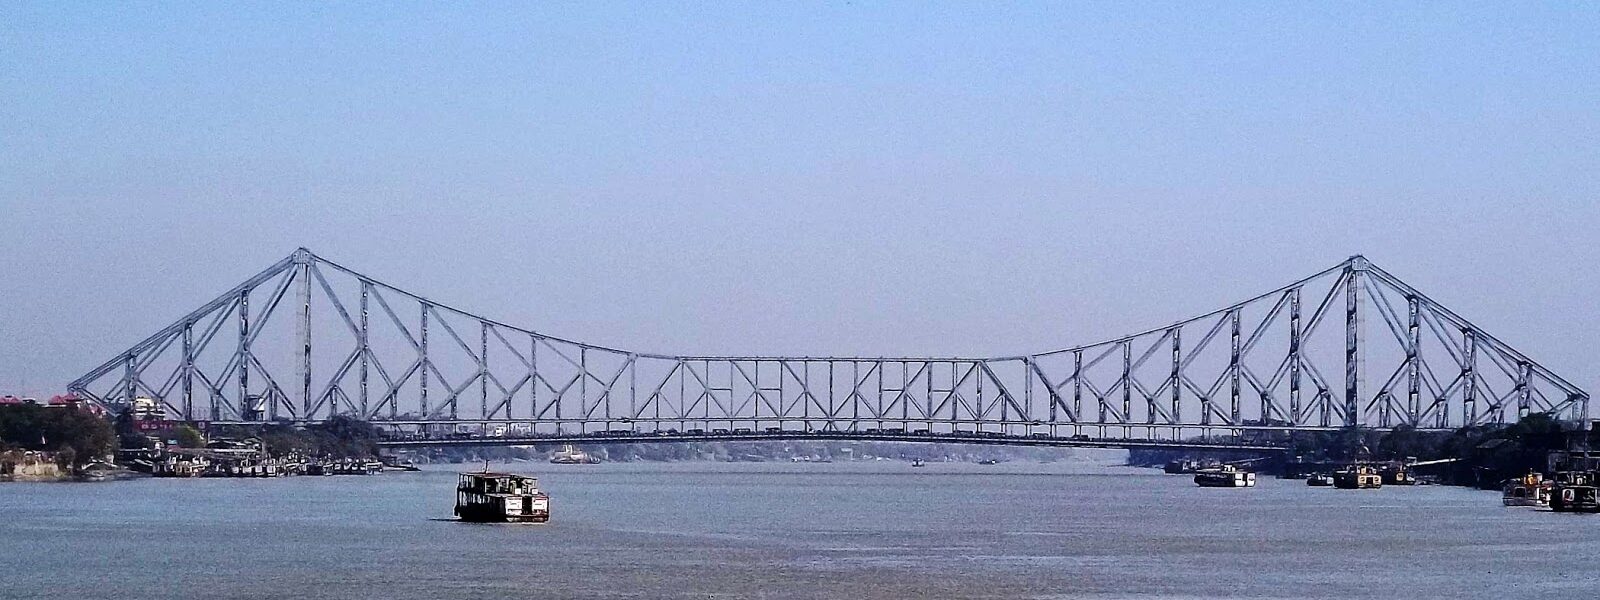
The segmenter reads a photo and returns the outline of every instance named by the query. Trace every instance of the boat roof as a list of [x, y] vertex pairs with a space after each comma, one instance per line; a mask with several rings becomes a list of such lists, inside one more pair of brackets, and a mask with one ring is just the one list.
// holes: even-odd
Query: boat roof
[[472, 477], [490, 479], [504, 479], [508, 478], [531, 479], [536, 479], [536, 476], [519, 474], [495, 472], [485, 472], [468, 472], [460, 473], [461, 476], [468, 477]]

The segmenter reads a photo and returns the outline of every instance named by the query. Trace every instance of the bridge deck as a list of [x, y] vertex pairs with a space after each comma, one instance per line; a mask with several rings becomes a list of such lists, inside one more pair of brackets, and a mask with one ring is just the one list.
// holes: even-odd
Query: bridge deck
[[994, 445], [1136, 449], [1193, 449], [1283, 452], [1290, 450], [1285, 446], [1239, 442], [1210, 442], [1068, 437], [1049, 437], [998, 435], [957, 435], [940, 433], [816, 431], [783, 431], [779, 432], [719, 433], [669, 433], [665, 432], [568, 434], [561, 435], [386, 438], [377, 444], [383, 447], [493, 446], [538, 445], [585, 443], [631, 443], [797, 441], [848, 441], [946, 443]]

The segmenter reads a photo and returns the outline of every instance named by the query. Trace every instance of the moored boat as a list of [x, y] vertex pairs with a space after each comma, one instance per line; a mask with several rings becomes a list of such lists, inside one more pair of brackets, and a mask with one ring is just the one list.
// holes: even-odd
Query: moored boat
[[1386, 485], [1398, 485], [1402, 486], [1411, 485], [1416, 485], [1417, 481], [1413, 475], [1405, 465], [1396, 463], [1385, 466], [1379, 473], [1382, 479], [1382, 483]]
[[1184, 459], [1168, 462], [1164, 467], [1164, 472], [1170, 474], [1191, 474], [1209, 470], [1214, 470], [1222, 465], [1216, 461], [1210, 459], [1203, 461]]
[[1204, 470], [1195, 473], [1193, 482], [1202, 487], [1254, 487], [1256, 483], [1256, 476], [1254, 472], [1240, 470], [1230, 465], [1223, 465], [1222, 467]]
[[1330, 487], [1334, 485], [1335, 481], [1332, 475], [1325, 473], [1316, 473], [1309, 475], [1306, 479], [1307, 486], [1320, 487]]
[[1502, 502], [1504, 506], [1547, 506], [1549, 502], [1549, 490], [1545, 485], [1542, 474], [1536, 473], [1531, 473], [1520, 478], [1514, 478], [1506, 481], [1502, 490]]
[[1600, 473], [1592, 471], [1565, 471], [1557, 472], [1549, 489], [1548, 503], [1551, 510], [1558, 512], [1600, 513], [1600, 489], [1597, 485]]
[[1383, 484], [1382, 476], [1371, 466], [1361, 465], [1354, 465], [1333, 473], [1334, 486], [1340, 489], [1374, 489], [1381, 488]]
[[551, 454], [549, 461], [552, 464], [595, 464], [599, 462], [594, 456], [582, 450], [577, 449], [570, 445], [566, 445], [560, 450]]

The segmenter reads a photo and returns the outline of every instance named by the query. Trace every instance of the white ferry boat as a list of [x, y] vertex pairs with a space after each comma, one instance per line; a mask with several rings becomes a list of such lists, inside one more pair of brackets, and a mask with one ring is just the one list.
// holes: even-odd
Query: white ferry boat
[[455, 513], [462, 521], [481, 522], [524, 522], [543, 523], [548, 521], [550, 516], [550, 498], [538, 488], [537, 477], [484, 471], [473, 473], [460, 473]]

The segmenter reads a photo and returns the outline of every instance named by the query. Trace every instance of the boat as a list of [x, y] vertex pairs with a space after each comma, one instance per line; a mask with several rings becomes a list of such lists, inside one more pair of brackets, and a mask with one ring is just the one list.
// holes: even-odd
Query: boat
[[999, 461], [996, 459], [985, 459], [980, 461], [976, 464], [983, 465], [996, 465]]
[[911, 467], [924, 467], [925, 463], [922, 459], [918, 458], [919, 459], [914, 459], [911, 463]]
[[536, 477], [513, 474], [484, 471], [459, 474], [455, 515], [463, 521], [476, 522], [522, 522], [543, 523], [548, 521], [550, 516], [549, 496], [539, 489]]
[[1254, 487], [1256, 483], [1256, 474], [1253, 472], [1241, 470], [1231, 465], [1224, 465], [1217, 468], [1202, 470], [1195, 473], [1193, 482], [1202, 487]]
[[1592, 513], [1600, 513], [1600, 487], [1596, 487], [1599, 482], [1600, 472], [1590, 471], [1564, 471], [1556, 473], [1548, 492], [1548, 503], [1551, 510], [1557, 512]]
[[96, 461], [91, 463], [79, 471], [79, 479], [85, 481], [98, 482], [113, 479], [125, 471], [113, 464], [100, 461]]
[[1379, 473], [1382, 478], [1382, 483], [1386, 485], [1396, 485], [1405, 486], [1417, 484], [1417, 480], [1407, 469], [1406, 465], [1395, 463], [1384, 467]]
[[1200, 470], [1201, 466], [1198, 461], [1190, 460], [1175, 460], [1167, 463], [1164, 468], [1164, 472], [1170, 474], [1191, 474]]
[[157, 477], [180, 477], [184, 478], [201, 476], [212, 464], [202, 456], [171, 454], [165, 460], [153, 463], [152, 474]]
[[1209, 470], [1214, 470], [1222, 465], [1213, 459], [1208, 459], [1203, 461], [1197, 460], [1184, 459], [1168, 462], [1164, 467], [1164, 472], [1170, 474], [1191, 474]]
[[1335, 480], [1332, 475], [1325, 473], [1316, 473], [1309, 475], [1306, 479], [1307, 486], [1320, 487], [1329, 487], [1335, 485]]
[[552, 453], [549, 460], [550, 464], [595, 464], [599, 462], [596, 458], [586, 452], [577, 449], [570, 445], [566, 445], [562, 450]]
[[1502, 491], [1502, 502], [1504, 506], [1547, 506], [1549, 502], [1549, 491], [1546, 487], [1541, 473], [1530, 473], [1522, 477], [1510, 479], [1505, 482]]
[[384, 468], [389, 469], [408, 472], [416, 472], [422, 469], [409, 460], [401, 460], [397, 461], [384, 462]]
[[1341, 489], [1374, 489], [1381, 488], [1383, 484], [1383, 478], [1373, 467], [1364, 465], [1353, 465], [1345, 469], [1335, 472], [1333, 476], [1334, 487]]

